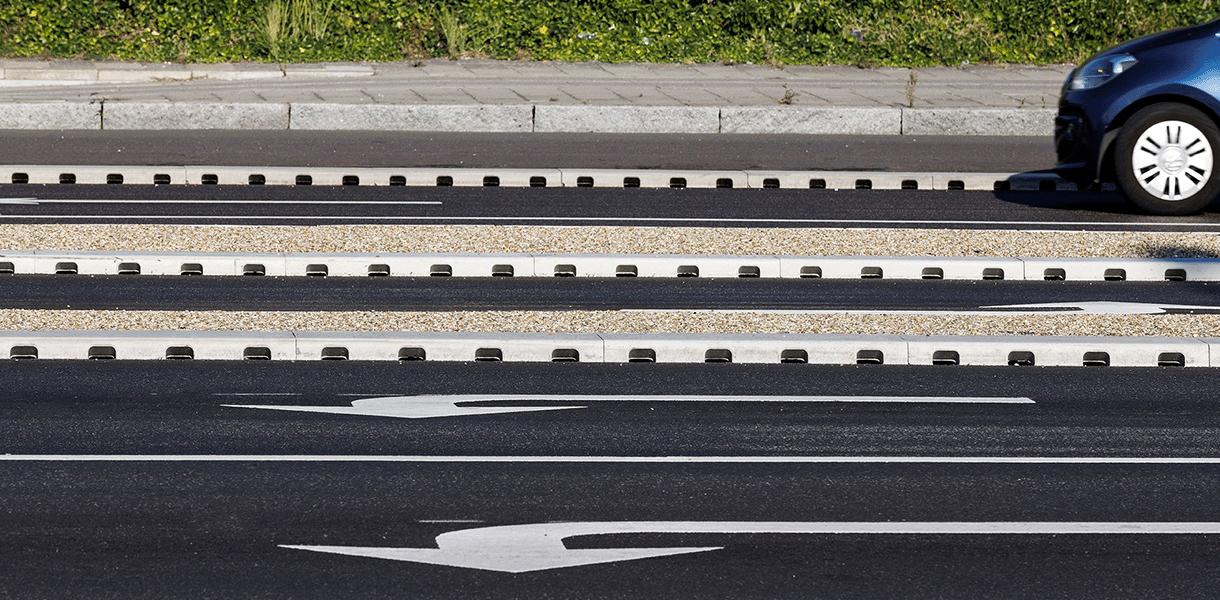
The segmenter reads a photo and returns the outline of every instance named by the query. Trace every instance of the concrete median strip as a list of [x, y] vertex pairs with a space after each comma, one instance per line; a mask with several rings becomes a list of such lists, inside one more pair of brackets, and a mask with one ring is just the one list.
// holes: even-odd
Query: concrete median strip
[[1220, 258], [1027, 258], [862, 256], [735, 256], [643, 254], [454, 253], [259, 253], [62, 251], [56, 250], [0, 250], [0, 275], [302, 276], [319, 277], [409, 276], [414, 277], [623, 277], [849, 279], [1074, 281], [1220, 281]]
[[838, 171], [689, 170], [637, 169], [394, 168], [225, 166], [213, 165], [147, 166], [104, 165], [0, 165], [0, 184], [114, 184], [159, 185], [173, 184], [216, 185], [481, 187], [579, 187], [672, 189], [676, 188], [827, 189], [1019, 191], [1073, 191], [1077, 186], [1049, 172], [1013, 173]]
[[10, 359], [101, 360], [298, 360], [517, 362], [814, 364], [851, 365], [1197, 367], [1220, 367], [1220, 338], [1191, 338], [1048, 336], [958, 336], [730, 334], [606, 334], [354, 332], [42, 331], [0, 331], [0, 347]]

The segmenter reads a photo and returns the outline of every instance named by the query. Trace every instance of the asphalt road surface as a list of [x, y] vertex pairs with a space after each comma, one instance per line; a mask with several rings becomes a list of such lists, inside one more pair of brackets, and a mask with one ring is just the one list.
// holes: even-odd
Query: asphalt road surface
[[[1220, 417], [1217, 369], [767, 365], [119, 361], [0, 361], [0, 598], [26, 598], [1213, 598], [1220, 569]], [[897, 227], [1217, 231], [1217, 212], [1173, 220], [1139, 215], [1114, 194], [788, 190], [671, 190], [0, 185], [0, 223], [495, 223], [806, 227]], [[1052, 161], [1049, 139], [857, 138], [786, 136], [521, 136], [275, 132], [6, 132], [0, 164], [61, 164], [659, 168], [1013, 172], [1045, 169]], [[214, 278], [53, 276], [0, 276], [0, 306], [39, 308], [401, 309], [576, 308], [974, 309], [983, 305], [1095, 301], [1212, 305], [1208, 284], [709, 280]]]
[[[702, 365], [606, 365], [92, 362], [0, 362], [5, 391], [0, 412], [0, 521], [4, 526], [0, 587], [8, 597], [495, 598], [717, 597], [998, 598], [1212, 598], [1220, 550], [1214, 497], [1220, 489], [1220, 434], [1214, 370]], [[417, 419], [232, 407], [227, 404], [339, 407], [380, 395], [546, 393], [534, 406], [581, 405], [582, 409]], [[750, 396], [739, 401], [629, 400], [634, 394]], [[899, 402], [876, 399], [915, 396], [958, 398], [958, 402]], [[808, 401], [768, 402], [754, 396], [806, 397]]]
[[637, 310], [660, 309], [837, 311], [1035, 311], [1039, 308], [998, 308], [1073, 303], [1081, 310], [1100, 302], [1169, 307], [1166, 312], [1205, 313], [1220, 311], [1216, 284], [1205, 282], [1123, 282], [774, 279], [477, 277], [240, 277], [13, 275], [0, 277], [0, 306], [13, 309], [132, 310], [267, 310], [312, 311], [379, 310], [415, 311], [506, 310]]
[[718, 226], [723, 227], [834, 227], [1150, 231], [1220, 232], [1220, 209], [1189, 217], [1157, 217], [1139, 213], [1117, 193], [742, 189], [693, 189], [346, 187], [0, 185], [0, 223], [126, 223], [311, 225], [326, 224], [440, 224]]

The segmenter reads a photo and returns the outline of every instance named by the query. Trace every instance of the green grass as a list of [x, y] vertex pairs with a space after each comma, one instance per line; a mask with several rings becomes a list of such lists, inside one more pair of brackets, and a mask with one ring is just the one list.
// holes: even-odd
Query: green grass
[[785, 64], [836, 64], [902, 66], [957, 65], [964, 63], [1074, 63], [1111, 44], [1168, 28], [1220, 18], [1220, 7], [1211, 0], [455, 0], [12, 0], [0, 6], [0, 56], [193, 62], [246, 61], [391, 61], [435, 57], [484, 57], [508, 59], [627, 62], [711, 62]]

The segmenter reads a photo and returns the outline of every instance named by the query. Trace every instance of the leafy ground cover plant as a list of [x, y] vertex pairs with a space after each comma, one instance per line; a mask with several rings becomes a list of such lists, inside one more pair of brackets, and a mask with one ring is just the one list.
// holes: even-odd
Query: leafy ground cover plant
[[195, 62], [244, 61], [389, 61], [435, 57], [630, 62], [710, 62], [916, 66], [971, 63], [1073, 63], [1110, 44], [1167, 28], [1203, 22], [1220, 17], [1220, 7], [1208, 0], [815, 0], [11, 0], [0, 5], [0, 56]]

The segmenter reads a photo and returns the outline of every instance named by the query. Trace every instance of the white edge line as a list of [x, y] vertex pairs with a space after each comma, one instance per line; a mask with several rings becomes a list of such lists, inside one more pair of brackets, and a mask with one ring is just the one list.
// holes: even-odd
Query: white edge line
[[[119, 199], [49, 199], [43, 198], [30, 204], [145, 204], [153, 205], [168, 204], [260, 204], [274, 205], [278, 204], [291, 205], [333, 205], [337, 206], [350, 205], [442, 205], [443, 201], [376, 201], [292, 200], [267, 200], [263, 199], [219, 200], [202, 199], [196, 200], [153, 200]], [[0, 204], [9, 203], [6, 199], [0, 199]]]
[[[424, 220], [457, 222], [472, 221], [615, 222], [684, 223], [753, 223], [839, 225], [848, 224], [862, 224], [860, 228], [878, 225], [974, 225], [1088, 227], [1127, 227], [1132, 228], [1155, 227], [1210, 228], [1220, 229], [1220, 223], [1140, 222], [1132, 223], [1098, 222], [994, 221], [956, 221], [837, 219], [782, 219], [617, 217], [475, 216], [319, 216], [313, 215], [283, 216], [149, 215], [14, 215], [0, 214], [0, 220], [11, 219], [131, 220], [139, 219], [233, 221], [278, 220], [326, 220], [409, 221]], [[1120, 233], [1128, 230], [1116, 229]]]
[[696, 464], [750, 463], [757, 464], [877, 464], [896, 463], [919, 464], [1203, 464], [1220, 464], [1220, 457], [999, 457], [975, 456], [953, 457], [887, 456], [521, 456], [430, 456], [408, 455], [126, 455], [0, 454], [0, 462], [302, 462], [353, 462], [426, 463], [651, 463]]

